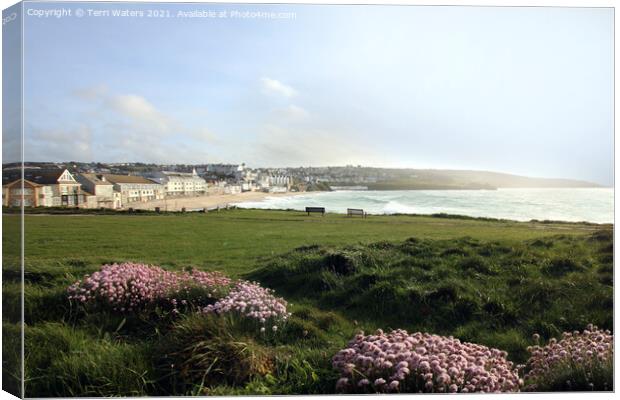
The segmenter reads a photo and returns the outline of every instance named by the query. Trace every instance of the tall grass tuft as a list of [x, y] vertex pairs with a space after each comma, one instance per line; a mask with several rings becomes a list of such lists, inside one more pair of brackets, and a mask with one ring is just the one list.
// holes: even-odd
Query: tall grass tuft
[[160, 343], [158, 352], [161, 356], [157, 363], [159, 378], [159, 384], [167, 388], [172, 393], [209, 394], [208, 388], [214, 385], [225, 384], [233, 386], [243, 385], [253, 378], [263, 376], [273, 371], [274, 365], [274, 358], [272, 350], [260, 344], [252, 337], [244, 323], [233, 316], [222, 317], [194, 314], [181, 319]]

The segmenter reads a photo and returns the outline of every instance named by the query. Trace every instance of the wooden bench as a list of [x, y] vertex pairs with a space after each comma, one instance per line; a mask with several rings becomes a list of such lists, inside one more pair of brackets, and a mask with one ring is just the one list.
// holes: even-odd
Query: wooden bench
[[323, 207], [306, 207], [305, 210], [307, 212], [308, 216], [313, 212], [316, 213], [321, 213], [324, 217], [325, 212], [325, 208]]
[[367, 214], [368, 213], [365, 213], [363, 209], [356, 209], [348, 208], [347, 211], [347, 215], [350, 216], [358, 215], [364, 217], [362, 218], [366, 218]]

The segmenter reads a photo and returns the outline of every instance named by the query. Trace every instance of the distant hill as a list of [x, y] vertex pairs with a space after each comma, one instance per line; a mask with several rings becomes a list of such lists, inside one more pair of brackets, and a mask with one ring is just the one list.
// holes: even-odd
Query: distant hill
[[[594, 188], [603, 186], [595, 183], [577, 180], [546, 178], [535, 178], [487, 171], [412, 169], [398, 170], [398, 177], [392, 177], [375, 183], [367, 184], [370, 190], [445, 189], [488, 189], [511, 188]], [[392, 169], [392, 173], [397, 171]]]

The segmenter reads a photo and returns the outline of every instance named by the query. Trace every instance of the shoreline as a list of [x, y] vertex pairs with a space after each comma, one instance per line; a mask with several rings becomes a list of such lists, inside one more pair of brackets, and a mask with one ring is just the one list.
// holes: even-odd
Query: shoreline
[[144, 210], [154, 210], [157, 206], [163, 211], [180, 211], [185, 207], [187, 210], [207, 208], [205, 209], [224, 208], [240, 203], [261, 201], [270, 197], [291, 197], [315, 192], [295, 192], [277, 193], [255, 192], [244, 192], [235, 194], [221, 194], [186, 197], [170, 198], [163, 200], [155, 200], [141, 203], [139, 202], [128, 204], [125, 209], [130, 208]]
[[[433, 216], [458, 219], [467, 218], [502, 221], [554, 223], [582, 223], [598, 225], [614, 225], [614, 219], [609, 220], [595, 216], [578, 214], [582, 218], [576, 218], [572, 215], [557, 214], [557, 215], [533, 212], [526, 212], [522, 215], [508, 212], [481, 213], [461, 208], [446, 209], [444, 210], [432, 207], [400, 207], [396, 204], [391, 206], [389, 210], [384, 207], [377, 207], [373, 204], [362, 204], [356, 203], [357, 196], [365, 194], [370, 195], [373, 191], [312, 191], [308, 192], [288, 192], [282, 193], [248, 192], [233, 194], [217, 194], [189, 197], [171, 198], [141, 203], [136, 202], [127, 204], [124, 209], [116, 210], [120, 214], [132, 213], [129, 208], [139, 212], [154, 212], [158, 206], [161, 212], [180, 212], [184, 209], [188, 212], [195, 212], [204, 210], [211, 211], [233, 207], [237, 207], [241, 209], [274, 210], [284, 211], [289, 210], [303, 211], [303, 206], [323, 206], [328, 213], [347, 215], [345, 206], [361, 208], [370, 215], [382, 216], [389, 215]], [[113, 214], [114, 210], [105, 211], [81, 209], [73, 213], [68, 209], [43, 211], [43, 209], [34, 209], [30, 211], [26, 210], [26, 214], [33, 215], [80, 215]], [[331, 196], [323, 197], [328, 193], [335, 195], [333, 207], [329, 207]], [[4, 214], [9, 215], [13, 214], [11, 210], [3, 208]], [[388, 198], [388, 205], [393, 202]], [[379, 191], [388, 193], [394, 191]]]

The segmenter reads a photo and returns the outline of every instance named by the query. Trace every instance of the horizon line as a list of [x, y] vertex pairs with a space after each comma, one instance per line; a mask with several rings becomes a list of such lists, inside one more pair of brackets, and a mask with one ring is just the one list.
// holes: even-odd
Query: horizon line
[[[486, 169], [456, 168], [416, 167], [384, 167], [356, 164], [347, 164], [343, 165], [338, 165], [302, 166], [282, 166], [278, 167], [272, 166], [260, 166], [248, 167], [252, 169], [283, 169], [306, 168], [347, 168], [345, 167], [393, 170], [416, 170], [439, 171], [479, 172], [499, 174], [532, 179], [557, 180], [574, 181], [598, 185], [605, 188], [613, 188], [615, 182], [608, 184], [575, 178], [555, 177], [531, 176], [510, 172], [499, 171]], [[199, 163], [164, 163], [137, 161], [121, 161], [117, 162], [95, 161], [78, 161], [72, 160], [70, 161], [18, 161], [2, 163], [3, 167], [8, 164], [26, 164], [30, 163], [69, 164], [73, 163], [86, 164], [139, 164], [163, 166], [188, 166], [213, 165], [249, 165], [244, 162], [237, 163], [225, 162]]]

